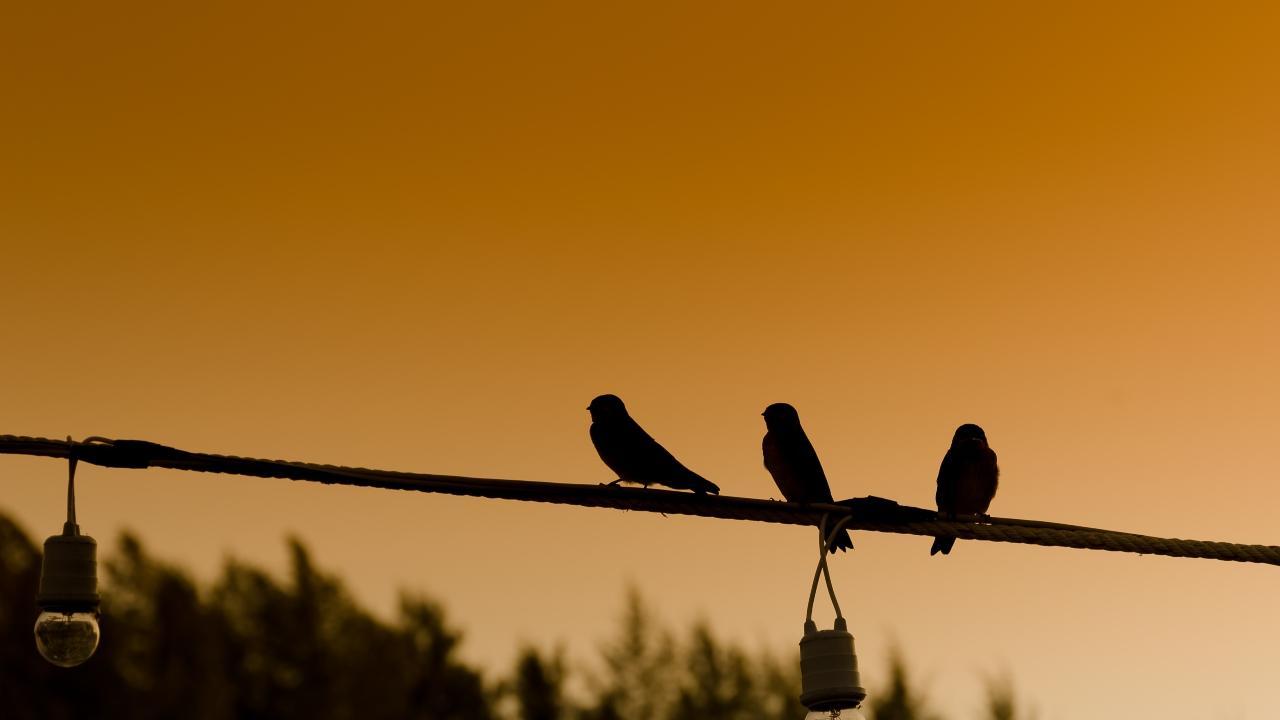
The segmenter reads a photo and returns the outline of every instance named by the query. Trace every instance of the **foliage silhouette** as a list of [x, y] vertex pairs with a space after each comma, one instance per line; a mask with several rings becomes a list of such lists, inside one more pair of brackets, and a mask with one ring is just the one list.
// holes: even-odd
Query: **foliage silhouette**
[[594, 720], [608, 720], [612, 718], [652, 718], [667, 717], [673, 700], [676, 677], [674, 672], [675, 646], [670, 632], [660, 627], [658, 621], [637, 590], [632, 588], [627, 593], [618, 636], [606, 642], [601, 649], [602, 670], [588, 680], [596, 697], [585, 717]]
[[888, 686], [879, 693], [871, 695], [870, 714], [874, 720], [940, 720], [929, 711], [923, 693], [914, 686], [900, 651], [896, 648], [890, 653], [888, 672]]
[[284, 586], [260, 570], [232, 560], [204, 597], [184, 573], [150, 557], [136, 538], [126, 533], [104, 565], [103, 642], [92, 661], [67, 671], [49, 666], [35, 652], [31, 636], [40, 554], [33, 542], [7, 518], [0, 516], [0, 703], [6, 720], [81, 718], [191, 718], [209, 720], [227, 718], [289, 720], [294, 718], [351, 719], [487, 720], [494, 717], [491, 696], [479, 672], [456, 659], [461, 634], [448, 625], [441, 607], [423, 598], [403, 597], [396, 623], [381, 622], [355, 603], [338, 579], [318, 571], [302, 543], [290, 539], [290, 578]]
[[[705, 621], [677, 634], [664, 625], [636, 589], [628, 590], [615, 632], [600, 645], [597, 661], [572, 671], [561, 649], [521, 648], [509, 676], [493, 683], [457, 657], [463, 635], [449, 624], [442, 606], [422, 596], [403, 595], [395, 621], [381, 621], [356, 603], [338, 578], [319, 570], [301, 541], [288, 539], [289, 569], [284, 583], [245, 563], [230, 560], [210, 587], [202, 591], [184, 571], [151, 556], [135, 536], [125, 532], [103, 562], [103, 643], [92, 660], [79, 668], [59, 669], [43, 661], [35, 650], [31, 632], [41, 557], [39, 546], [7, 517], [0, 513], [0, 714], [5, 720], [140, 719], [189, 718], [197, 720], [356, 720], [621, 720], [797, 720], [806, 714], [799, 702], [798, 654], [777, 657], [719, 638]], [[885, 687], [871, 689], [871, 720], [937, 720], [909, 675], [900, 653], [893, 653]], [[987, 680], [988, 720], [1021, 720], [1010, 681]]]
[[520, 720], [567, 720], [576, 714], [565, 694], [565, 682], [567, 671], [562, 651], [558, 648], [547, 656], [533, 646], [524, 646], [519, 650], [512, 678], [501, 687], [502, 694], [513, 695], [516, 703], [515, 714]]
[[1035, 714], [1031, 712], [1024, 713], [1020, 711], [1020, 705], [1017, 699], [1012, 680], [1008, 674], [988, 678], [985, 682], [988, 720], [1034, 720]]

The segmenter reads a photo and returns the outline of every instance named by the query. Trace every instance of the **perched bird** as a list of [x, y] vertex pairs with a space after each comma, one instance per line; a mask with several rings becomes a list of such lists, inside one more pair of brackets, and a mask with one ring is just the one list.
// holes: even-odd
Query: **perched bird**
[[622, 401], [615, 395], [608, 394], [595, 397], [588, 407], [592, 418], [590, 437], [602, 461], [619, 476], [619, 480], [644, 485], [659, 484], [678, 489], [692, 490], [698, 493], [719, 493], [719, 487], [686, 468], [648, 434], [628, 413]]
[[[801, 425], [795, 408], [785, 402], [768, 405], [763, 414], [767, 430], [762, 443], [764, 464], [784, 496], [789, 502], [806, 503], [832, 503], [833, 499], [829, 485], [817, 454]], [[852, 549], [853, 545], [847, 530], [843, 530], [833, 545], [831, 551]]]
[[[942, 462], [938, 473], [936, 500], [939, 511], [953, 516], [959, 514], [986, 514], [997, 489], [998, 480], [997, 454], [989, 447], [985, 433], [979, 425], [963, 424], [955, 432], [951, 445]], [[931, 555], [938, 553], [949, 554], [956, 540], [954, 536], [936, 536], [931, 549]]]

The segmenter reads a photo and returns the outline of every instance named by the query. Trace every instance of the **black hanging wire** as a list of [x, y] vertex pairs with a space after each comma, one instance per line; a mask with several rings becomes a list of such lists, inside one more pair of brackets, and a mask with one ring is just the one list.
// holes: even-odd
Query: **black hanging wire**
[[[0, 453], [63, 458], [116, 468], [162, 468], [476, 497], [550, 503], [798, 525], [818, 526], [824, 515], [847, 520], [847, 529], [928, 536], [951, 535], [963, 540], [978, 540], [1280, 565], [1280, 547], [1158, 537], [1035, 520], [962, 515], [954, 517], [872, 496], [829, 503], [802, 504], [729, 496], [713, 496], [664, 490], [404, 472], [190, 452], [147, 441], [91, 437], [80, 443], [0, 434]], [[73, 511], [69, 489], [69, 516]]]

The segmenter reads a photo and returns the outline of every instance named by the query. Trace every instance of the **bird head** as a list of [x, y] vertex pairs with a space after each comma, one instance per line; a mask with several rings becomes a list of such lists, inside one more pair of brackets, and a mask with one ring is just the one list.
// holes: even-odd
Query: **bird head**
[[953, 437], [952, 446], [956, 445], [963, 442], [973, 440], [979, 441], [983, 446], [987, 446], [987, 439], [985, 433], [981, 427], [975, 424], [964, 424], [957, 428]]
[[597, 420], [606, 418], [627, 416], [627, 412], [625, 406], [620, 398], [615, 395], [608, 394], [598, 396], [592, 400], [587, 409], [588, 409], [593, 420]]
[[794, 426], [799, 424], [798, 414], [796, 410], [792, 405], [785, 403], [774, 403], [765, 408], [762, 414], [765, 420], [767, 427], [771, 428], [787, 426]]

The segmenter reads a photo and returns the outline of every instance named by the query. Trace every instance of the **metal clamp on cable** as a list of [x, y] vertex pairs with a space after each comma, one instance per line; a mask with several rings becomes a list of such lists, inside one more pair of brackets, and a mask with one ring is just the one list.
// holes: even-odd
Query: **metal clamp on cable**
[[77, 447], [76, 454], [80, 459], [93, 464], [106, 467], [141, 469], [150, 467], [157, 459], [174, 456], [183, 452], [174, 448], [146, 441], [134, 440], [116, 440], [94, 437], [87, 439]]

